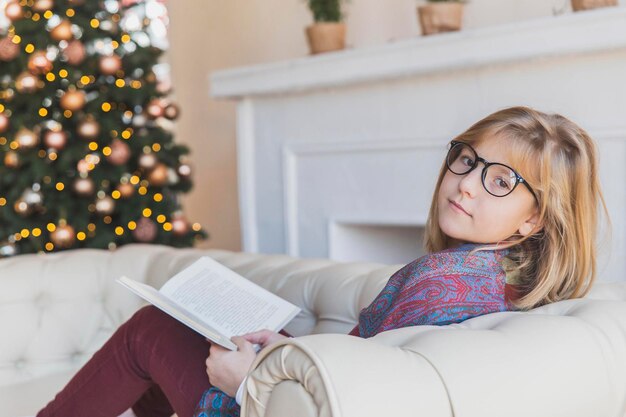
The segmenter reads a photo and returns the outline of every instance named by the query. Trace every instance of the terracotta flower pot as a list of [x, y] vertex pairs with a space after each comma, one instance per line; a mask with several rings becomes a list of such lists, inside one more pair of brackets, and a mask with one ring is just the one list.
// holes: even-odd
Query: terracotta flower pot
[[346, 27], [345, 23], [329, 22], [319, 22], [311, 25], [306, 28], [306, 33], [310, 48], [311, 54], [315, 54], [333, 51], [340, 50], [345, 48], [346, 31]]
[[451, 2], [439, 2], [431, 3], [418, 7], [418, 17], [423, 35], [428, 35], [445, 32], [456, 31], [460, 30], [462, 26], [463, 10], [463, 3], [449, 1]]
[[581, 11], [585, 10], [598, 8], [612, 6], [617, 6], [619, 0], [571, 0], [572, 4], [573, 11]]

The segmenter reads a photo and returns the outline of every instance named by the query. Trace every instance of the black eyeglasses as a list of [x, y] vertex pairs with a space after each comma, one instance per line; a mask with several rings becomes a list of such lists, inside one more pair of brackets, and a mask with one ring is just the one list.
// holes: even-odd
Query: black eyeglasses
[[463, 175], [467, 174], [476, 168], [481, 161], [484, 166], [481, 173], [481, 179], [484, 189], [490, 194], [497, 197], [503, 197], [509, 195], [516, 187], [519, 183], [523, 183], [532, 194], [536, 201], [538, 201], [535, 193], [530, 186], [517, 172], [507, 165], [489, 162], [478, 156], [477, 152], [468, 144], [463, 142], [451, 141], [449, 150], [446, 159], [446, 167], [453, 173], [457, 175]]

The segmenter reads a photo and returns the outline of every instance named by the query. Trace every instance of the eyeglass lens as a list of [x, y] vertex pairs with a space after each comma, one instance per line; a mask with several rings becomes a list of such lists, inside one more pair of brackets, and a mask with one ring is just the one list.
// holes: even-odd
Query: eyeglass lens
[[[495, 163], [484, 166], [482, 173], [482, 183], [485, 189], [491, 194], [495, 196], [506, 196], [513, 190], [517, 182], [517, 174], [510, 168], [502, 164]], [[474, 150], [469, 145], [462, 143], [455, 143], [448, 152], [446, 163], [449, 170], [458, 175], [463, 175], [468, 173], [478, 165], [478, 156]]]

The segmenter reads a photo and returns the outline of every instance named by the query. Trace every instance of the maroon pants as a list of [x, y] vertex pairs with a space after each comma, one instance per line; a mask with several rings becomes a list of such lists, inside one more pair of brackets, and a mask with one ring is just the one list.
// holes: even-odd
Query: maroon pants
[[46, 407], [38, 413], [36, 417], [115, 417], [131, 407], [138, 417], [170, 417], [175, 411], [179, 417], [191, 417], [204, 391], [210, 388], [205, 362], [209, 351], [209, 342], [202, 336], [178, 322], [156, 308], [149, 306], [141, 309], [117, 330], [114, 334]]

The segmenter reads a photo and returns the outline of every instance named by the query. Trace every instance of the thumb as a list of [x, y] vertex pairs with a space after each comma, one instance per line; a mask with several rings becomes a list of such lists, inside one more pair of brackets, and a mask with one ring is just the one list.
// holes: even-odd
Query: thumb
[[252, 344], [243, 337], [241, 336], [232, 336], [231, 341], [238, 347], [238, 351], [254, 351]]

